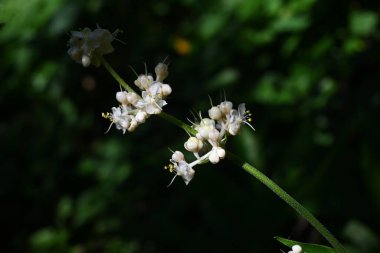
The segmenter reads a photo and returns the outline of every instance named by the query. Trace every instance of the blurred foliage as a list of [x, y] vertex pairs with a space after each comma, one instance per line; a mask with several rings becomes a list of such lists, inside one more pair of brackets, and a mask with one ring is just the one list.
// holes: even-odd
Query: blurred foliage
[[127, 44], [115, 42], [116, 53], [106, 57], [130, 84], [135, 77], [129, 66], [142, 73], [146, 62], [150, 70], [167, 55], [170, 63], [169, 81], [174, 91], [165, 110], [183, 119], [192, 117], [188, 110], [205, 110], [209, 105], [208, 94], [217, 102], [225, 96], [236, 104], [245, 102], [254, 114], [255, 132], [245, 129], [228, 144], [228, 149], [239, 154], [262, 170], [302, 203], [345, 243], [352, 253], [379, 252], [380, 216], [380, 136], [377, 131], [380, 126], [380, 57], [379, 2], [373, 1], [257, 0], [253, 1], [223, 0], [197, 1], [193, 0], [143, 1], [65, 0], [1, 0], [0, 5], [0, 44], [2, 51], [0, 62], [0, 106], [5, 109], [0, 125], [1, 154], [0, 165], [2, 175], [0, 185], [2, 208], [0, 217], [5, 235], [2, 252], [108, 252], [279, 252], [280, 245], [272, 239], [275, 234], [299, 241], [327, 244], [315, 231], [263, 186], [227, 160], [216, 166], [204, 165], [199, 167], [194, 181], [187, 187], [179, 179], [167, 189], [171, 176], [162, 169], [171, 154], [167, 148], [181, 149], [187, 134], [154, 116], [132, 134], [123, 135], [114, 129], [104, 136], [108, 123], [100, 118], [100, 113], [116, 105], [114, 94], [120, 88], [103, 68], [84, 68], [69, 59], [66, 46], [69, 31], [88, 26], [125, 30], [118, 38]]

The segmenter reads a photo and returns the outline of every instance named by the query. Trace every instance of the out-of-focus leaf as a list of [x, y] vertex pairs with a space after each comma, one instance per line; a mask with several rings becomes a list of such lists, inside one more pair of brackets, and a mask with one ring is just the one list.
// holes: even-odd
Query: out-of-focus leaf
[[375, 31], [378, 21], [378, 16], [375, 12], [369, 11], [356, 11], [350, 14], [350, 24], [349, 22], [350, 27], [350, 31], [355, 35], [357, 35], [364, 36], [369, 35]]
[[356, 220], [351, 220], [346, 226], [344, 229], [343, 233], [346, 238], [361, 252], [365, 253], [366, 252], [372, 252], [371, 250], [375, 249], [379, 244], [380, 242], [378, 237], [373, 233], [369, 227], [362, 223]]
[[69, 237], [69, 233], [65, 230], [58, 230], [47, 228], [38, 231], [31, 236], [30, 241], [32, 252], [39, 253], [46, 253], [53, 252], [62, 253], [67, 252], [67, 244]]

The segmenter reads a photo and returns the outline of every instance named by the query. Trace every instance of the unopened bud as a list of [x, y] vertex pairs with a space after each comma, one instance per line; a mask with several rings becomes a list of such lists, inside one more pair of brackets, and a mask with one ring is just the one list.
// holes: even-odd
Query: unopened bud
[[185, 158], [184, 159], [184, 155], [183, 153], [179, 151], [175, 151], [172, 155], [172, 160], [176, 161], [174, 162], [179, 162], [184, 160]]
[[167, 96], [171, 94], [172, 90], [170, 86], [171, 85], [165, 84], [163, 84], [161, 90], [162, 88], [162, 95], [166, 97]]
[[123, 91], [119, 91], [121, 92], [117, 92], [116, 95], [116, 99], [119, 103], [123, 104], [127, 104], [128, 102], [127, 96], [127, 92]]
[[212, 107], [210, 110], [209, 108], [208, 114], [209, 112], [209, 117], [214, 120], [220, 120], [222, 117], [222, 113], [220, 109], [217, 107], [216, 106]]
[[158, 63], [156, 67], [155, 68], [156, 77], [156, 81], [161, 82], [168, 76], [168, 66], [166, 64], [162, 63]]
[[219, 107], [222, 113], [227, 114], [225, 115], [229, 114], [232, 109], [233, 105], [232, 102], [228, 101], [226, 101], [222, 102], [219, 106]]

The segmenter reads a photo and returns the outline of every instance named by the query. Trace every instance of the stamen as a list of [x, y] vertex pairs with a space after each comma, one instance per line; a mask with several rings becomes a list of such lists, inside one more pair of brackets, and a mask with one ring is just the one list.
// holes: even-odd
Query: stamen
[[177, 176], [176, 174], [171, 181], [169, 185], [166, 186], [168, 187], [172, 186], [171, 185], [174, 181]]
[[108, 111], [107, 113], [102, 113], [102, 117], [106, 119], [109, 119], [113, 124], [113, 120], [111, 115]]

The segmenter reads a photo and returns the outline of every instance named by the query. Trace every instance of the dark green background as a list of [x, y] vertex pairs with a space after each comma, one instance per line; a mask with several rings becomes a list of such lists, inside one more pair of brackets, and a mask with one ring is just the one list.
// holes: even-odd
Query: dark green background
[[[279, 252], [286, 249], [272, 238], [278, 236], [308, 242], [327, 244], [304, 220], [266, 188], [237, 166], [226, 160], [215, 166], [208, 165], [198, 166], [195, 179], [186, 187], [180, 179], [167, 189], [172, 176], [163, 169], [171, 154], [168, 148], [182, 149], [187, 136], [185, 132], [157, 117], [152, 117], [134, 132], [125, 134], [113, 129], [104, 136], [109, 123], [99, 115], [116, 105], [115, 92], [120, 88], [104, 68], [84, 68], [70, 59], [66, 52], [69, 31], [99, 25], [104, 28], [125, 30], [119, 37], [127, 45], [114, 41], [115, 53], [106, 57], [124, 79], [132, 84], [135, 77], [129, 66], [143, 74], [145, 61], [150, 71], [168, 55], [171, 72], [167, 81], [174, 89], [164, 110], [182, 119], [191, 118], [190, 110], [205, 110], [209, 107], [208, 94], [218, 103], [223, 92], [235, 105], [244, 102], [253, 113], [255, 133], [245, 127], [238, 136], [229, 141], [227, 148], [258, 167], [310, 210], [354, 253], [379, 252], [380, 215], [380, 56], [379, 1], [257, 0], [168, 1], [44, 0], [1, 0], [0, 5], [0, 47], [0, 104], [2, 112], [0, 123], [0, 184], [1, 206], [0, 218], [2, 234], [1, 252], [71, 252], [76, 253], [101, 252]], [[179, 39], [185, 39], [192, 47], [188, 54], [180, 54], [174, 46]]]

